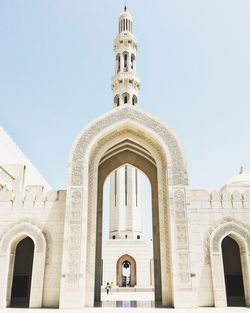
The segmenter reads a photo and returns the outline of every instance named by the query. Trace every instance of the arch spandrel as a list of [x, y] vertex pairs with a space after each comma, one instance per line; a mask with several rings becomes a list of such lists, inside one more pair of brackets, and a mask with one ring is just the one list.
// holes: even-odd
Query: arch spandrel
[[234, 218], [230, 217], [225, 217], [210, 227], [206, 234], [204, 243], [205, 255], [205, 259], [207, 263], [210, 263], [210, 254], [214, 252], [214, 253], [218, 253], [220, 250], [220, 245], [223, 239], [228, 235], [233, 234], [241, 238], [245, 241], [245, 245], [248, 249], [250, 254], [250, 228], [248, 225], [241, 222]]
[[168, 155], [168, 166], [169, 182], [173, 185], [187, 185], [188, 182], [187, 169], [184, 153], [179, 141], [170, 128], [151, 115], [137, 108], [121, 107], [111, 111], [108, 113], [97, 119], [84, 129], [77, 138], [72, 150], [70, 158], [69, 179], [71, 186], [83, 186], [83, 169], [84, 159], [91, 149], [91, 148], [101, 136], [115, 128], [117, 124], [127, 124], [131, 123], [135, 124], [139, 132], [140, 128], [146, 135], [151, 133], [151, 137], [160, 142], [163, 148]]
[[46, 243], [45, 238], [41, 230], [36, 226], [27, 222], [22, 222], [22, 223], [14, 225], [9, 229], [6, 232], [2, 237], [0, 241], [0, 252], [4, 254], [6, 254], [13, 244], [15, 242], [19, 241], [26, 236], [31, 238], [34, 242], [35, 244], [35, 248], [36, 252], [41, 253], [45, 253], [46, 249]]
[[214, 234], [212, 235], [211, 244], [211, 253], [219, 253], [221, 248], [221, 243], [223, 239], [227, 236], [232, 236], [233, 240], [234, 238], [243, 250], [246, 245], [249, 252], [250, 250], [250, 233], [241, 225], [236, 224], [238, 223], [233, 222], [229, 222], [222, 225], [222, 226], [215, 230]]

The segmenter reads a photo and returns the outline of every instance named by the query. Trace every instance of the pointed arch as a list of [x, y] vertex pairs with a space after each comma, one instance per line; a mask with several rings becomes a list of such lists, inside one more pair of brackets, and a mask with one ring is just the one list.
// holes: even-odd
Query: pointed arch
[[136, 263], [135, 259], [131, 256], [127, 254], [126, 254], [122, 256], [117, 260], [117, 267], [116, 284], [120, 287], [122, 287], [122, 266], [125, 261], [127, 261], [130, 263], [131, 269], [131, 287], [133, 287], [136, 285], [137, 281], [136, 272], [137, 274]]
[[128, 72], [129, 66], [129, 54], [126, 50], [124, 53], [123, 51], [123, 63], [124, 67], [123, 70], [124, 72]]
[[[102, 206], [99, 206], [101, 199], [98, 188], [100, 180], [99, 173], [103, 175], [104, 163], [100, 163], [103, 158], [108, 161], [114, 153], [118, 164], [126, 162], [132, 164], [138, 160], [137, 155], [142, 157], [141, 166], [146, 163], [154, 163], [153, 170], [149, 175], [155, 182], [156, 197], [154, 199], [156, 205], [153, 210], [157, 219], [156, 223], [160, 226], [155, 228], [155, 232], [158, 239], [159, 248], [156, 252], [158, 261], [156, 268], [157, 274], [160, 278], [157, 296], [161, 299], [164, 306], [169, 306], [173, 305], [171, 269], [171, 254], [170, 250], [174, 248], [170, 243], [169, 225], [172, 218], [169, 212], [168, 187], [175, 185], [187, 185], [187, 169], [184, 155], [178, 140], [168, 127], [157, 119], [139, 109], [128, 106], [122, 106], [109, 112], [93, 122], [80, 133], [76, 140], [71, 153], [69, 163], [69, 184], [67, 194], [67, 205], [65, 215], [63, 266], [62, 270], [65, 274], [61, 281], [60, 307], [65, 308], [69, 306], [76, 308], [89, 307], [94, 306], [97, 276], [101, 274], [96, 269], [95, 261], [100, 259], [99, 242], [96, 237], [103, 235], [100, 231]], [[125, 141], [131, 142], [131, 144], [118, 148]], [[77, 236], [81, 236], [82, 241], [87, 244], [82, 245]], [[188, 277], [190, 277], [190, 269], [188, 268]]]
[[247, 226], [245, 227], [243, 223], [239, 222], [235, 219], [228, 219], [228, 220], [216, 227], [211, 234], [210, 237], [209, 247], [213, 286], [215, 306], [218, 307], [227, 307], [226, 291], [224, 277], [224, 271], [222, 255], [222, 249], [221, 245], [224, 238], [229, 237], [233, 239], [239, 246], [241, 263], [242, 267], [243, 280], [245, 293], [245, 300], [248, 307], [250, 304], [250, 234], [249, 230]]
[[42, 299], [43, 289], [44, 275], [46, 252], [46, 241], [41, 229], [34, 225], [27, 222], [22, 222], [22, 223], [14, 225], [9, 229], [5, 232], [0, 241], [0, 252], [1, 256], [0, 261], [0, 269], [3, 269], [3, 275], [0, 275], [0, 307], [4, 308], [5, 307], [9, 306], [10, 302], [13, 272], [14, 268], [15, 255], [16, 247], [20, 241], [27, 237], [31, 238], [34, 244], [34, 256], [33, 263], [31, 287], [30, 296], [30, 302], [29, 307], [38, 308], [42, 307]]
[[117, 107], [119, 107], [120, 103], [120, 99], [119, 94], [117, 94], [114, 99], [114, 105]]
[[123, 93], [122, 96], [123, 100], [123, 104], [129, 104], [130, 100], [130, 96], [129, 93]]
[[132, 104], [133, 106], [137, 104], [138, 100], [137, 96], [135, 95], [133, 95], [132, 100]]

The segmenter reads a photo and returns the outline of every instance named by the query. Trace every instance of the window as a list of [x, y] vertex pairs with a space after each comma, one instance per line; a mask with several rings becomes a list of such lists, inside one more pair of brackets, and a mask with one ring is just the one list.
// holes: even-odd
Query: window
[[134, 69], [135, 57], [135, 56], [133, 53], [131, 56], [131, 69]]
[[125, 236], [126, 240], [127, 238], [127, 233]]
[[121, 104], [120, 103], [119, 95], [116, 95], [114, 99], [114, 103], [117, 107]]
[[128, 93], [124, 93], [122, 96], [123, 102], [125, 104], [129, 103], [130, 99], [130, 95]]
[[140, 235], [137, 235], [137, 239], [140, 239]]
[[112, 239], [116, 239], [116, 236], [114, 235], [113, 234]]
[[116, 57], [116, 61], [117, 73], [120, 72], [121, 64], [121, 59], [120, 54], [117, 54]]
[[124, 71], [128, 71], [128, 55], [126, 52], [124, 55]]
[[132, 99], [132, 105], [138, 104], [137, 103], [137, 97], [134, 95]]

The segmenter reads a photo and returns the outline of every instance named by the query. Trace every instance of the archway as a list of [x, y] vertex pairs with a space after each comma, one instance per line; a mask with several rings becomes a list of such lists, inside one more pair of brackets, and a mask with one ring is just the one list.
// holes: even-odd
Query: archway
[[223, 239], [222, 244], [222, 252], [223, 260], [224, 274], [226, 291], [227, 301], [227, 306], [245, 306], [245, 298], [243, 280], [242, 267], [240, 257], [240, 251], [237, 242], [228, 236]]
[[132, 257], [128, 255], [124, 255], [120, 257], [117, 262], [117, 282], [116, 282], [119, 287], [134, 287], [136, 284], [136, 262], [133, 257]]
[[[189, 261], [185, 263], [185, 269], [179, 260], [176, 267], [172, 268], [171, 257], [176, 247], [171, 243], [170, 233], [172, 229], [169, 225], [175, 225], [174, 217], [170, 212], [170, 207], [168, 191], [173, 187], [184, 188], [188, 181], [185, 158], [178, 140], [171, 130], [157, 119], [137, 108], [126, 106], [120, 106], [97, 119], [81, 131], [75, 142], [71, 152], [69, 163], [69, 184], [67, 192], [67, 203], [65, 217], [63, 265], [62, 269], [63, 275], [61, 281], [60, 308], [77, 308], [90, 307], [94, 305], [95, 295], [101, 283], [101, 273], [99, 273], [99, 283], [96, 289], [96, 269], [101, 270], [101, 250], [97, 245], [101, 245], [102, 205], [103, 182], [110, 171], [127, 163], [138, 168], [148, 176], [154, 189], [153, 196], [153, 214], [158, 215], [158, 220], [153, 218], [153, 224], [154, 234], [158, 235], [158, 249], [155, 254], [160, 256], [155, 258], [156, 276], [160, 275], [159, 284], [162, 291], [160, 297], [164, 306], [182, 305], [181, 301], [173, 295], [174, 290], [172, 279], [183, 289], [190, 291], [190, 272]], [[187, 235], [182, 240], [182, 245], [185, 249], [186, 258], [189, 258], [187, 240]], [[114, 155], [116, 155], [115, 167], [110, 166], [106, 172], [104, 164], [108, 164]], [[133, 143], [128, 147], [124, 147], [124, 140]], [[122, 153], [133, 154], [134, 158], [125, 157]], [[144, 160], [136, 165], [136, 160]], [[131, 146], [136, 148], [131, 150]], [[98, 267], [95, 262], [99, 262]], [[146, 164], [150, 164], [149, 168]]]
[[29, 307], [30, 299], [30, 293], [32, 274], [33, 261], [34, 251], [34, 244], [31, 238], [27, 237], [25, 239], [21, 240], [18, 244], [16, 248], [12, 285], [11, 297], [10, 306], [13, 307]]
[[98, 191], [97, 195], [96, 240], [95, 267], [95, 302], [99, 303], [100, 301], [102, 278], [102, 230], [103, 208], [103, 188], [106, 177], [115, 169], [125, 164], [129, 164], [141, 170], [149, 179], [151, 184], [152, 198], [152, 209], [153, 231], [153, 247], [154, 263], [155, 301], [160, 302], [162, 301], [162, 286], [161, 263], [161, 253], [159, 229], [160, 227], [159, 211], [157, 173], [156, 165], [154, 160], [147, 151], [134, 142], [127, 140], [111, 148], [105, 152], [100, 162], [98, 170]]

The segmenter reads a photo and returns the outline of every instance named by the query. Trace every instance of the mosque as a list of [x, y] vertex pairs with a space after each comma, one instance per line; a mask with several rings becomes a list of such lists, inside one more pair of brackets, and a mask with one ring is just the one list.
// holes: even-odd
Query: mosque
[[[195, 190], [189, 187], [186, 159], [180, 141], [167, 125], [139, 107], [140, 80], [137, 76], [137, 42], [133, 32], [133, 22], [131, 14], [125, 9], [119, 17], [119, 31], [114, 41], [115, 61], [115, 74], [112, 80], [113, 108], [102, 116], [96, 119], [84, 128], [74, 141], [68, 162], [68, 184], [64, 190], [53, 190], [38, 171], [4, 130], [0, 128], [0, 308], [13, 307], [80, 309], [86, 307], [92, 307], [101, 300], [101, 291], [106, 281], [113, 281], [115, 290], [153, 290], [155, 298], [164, 307], [186, 308], [209, 307], [250, 306], [250, 176], [241, 168], [240, 172], [217, 191]], [[152, 226], [152, 242], [146, 238], [143, 229], [143, 214], [141, 183], [141, 172], [148, 178], [151, 188]], [[109, 196], [109, 240], [103, 240], [104, 200], [104, 185], [106, 177], [110, 177]]]

